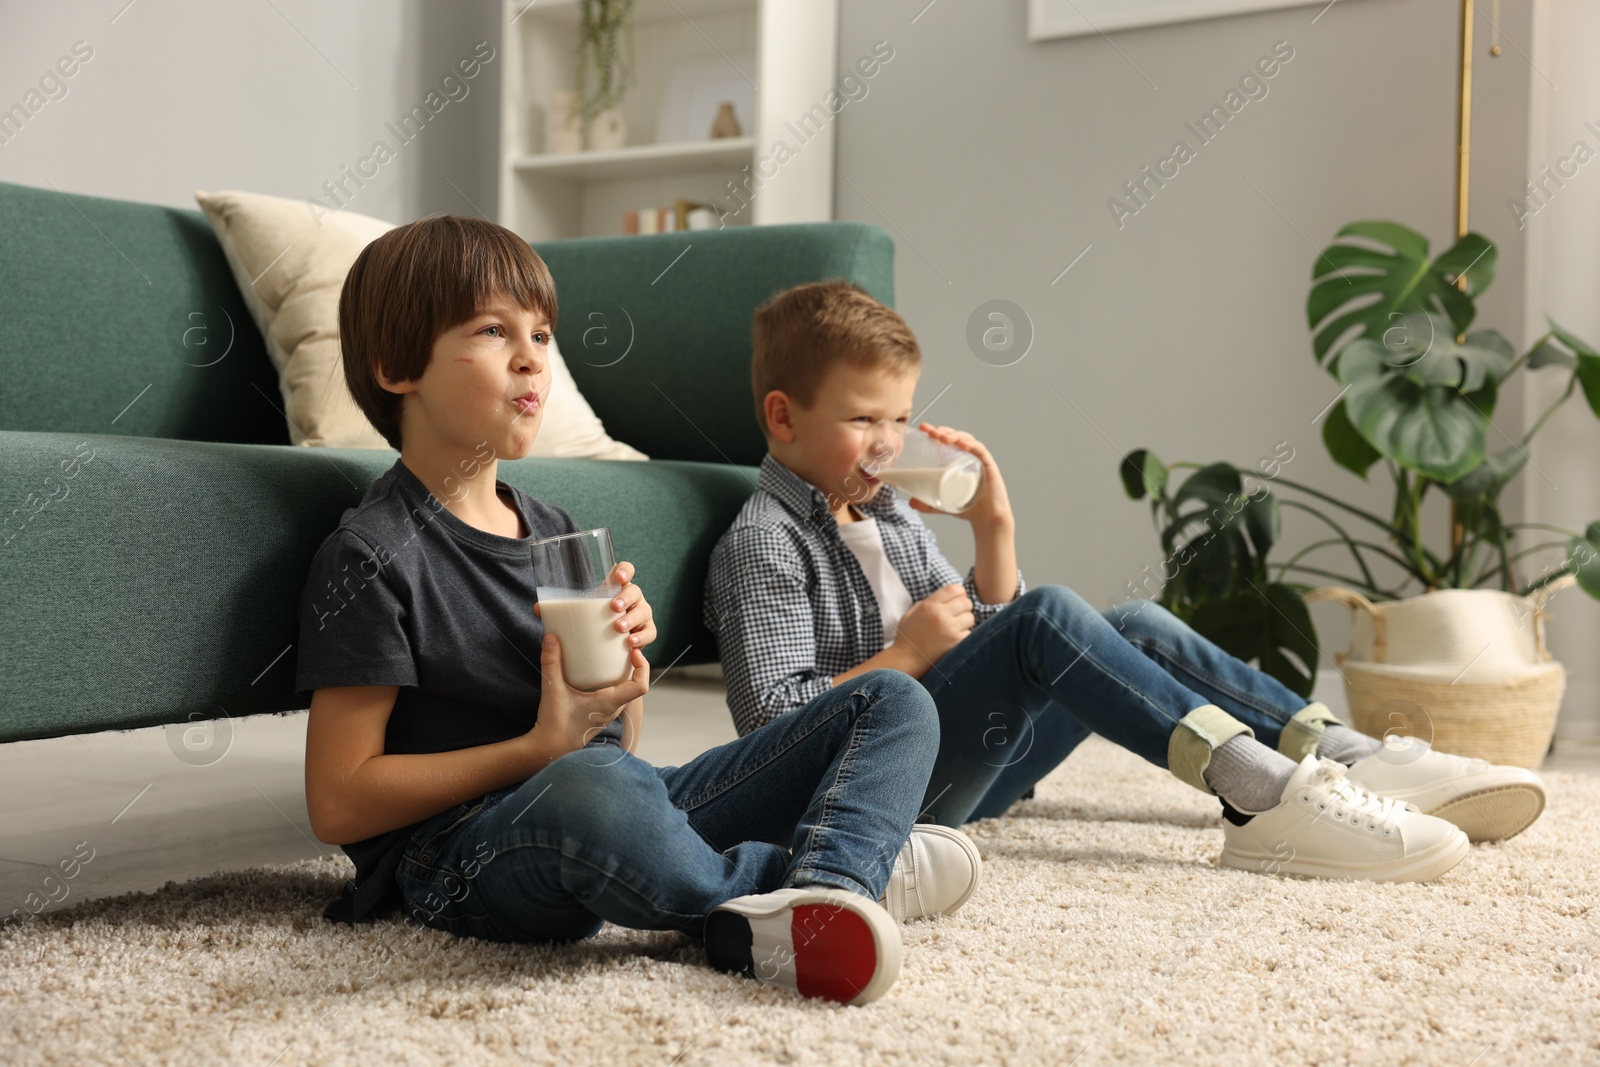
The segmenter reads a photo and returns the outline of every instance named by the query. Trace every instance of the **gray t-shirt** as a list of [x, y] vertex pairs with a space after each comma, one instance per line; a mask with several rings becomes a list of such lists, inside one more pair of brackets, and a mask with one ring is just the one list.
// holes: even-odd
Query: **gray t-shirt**
[[[536, 721], [540, 697], [539, 657], [544, 628], [531, 609], [537, 597], [529, 553], [530, 540], [578, 531], [569, 514], [497, 479], [496, 490], [516, 507], [531, 537], [508, 538], [474, 528], [450, 512], [399, 459], [369, 487], [359, 506], [348, 510], [315, 554], [300, 601], [296, 691], [309, 703], [312, 691], [325, 687], [394, 685], [400, 688], [385, 731], [384, 753], [434, 753], [499, 742], [527, 733]], [[378, 906], [393, 903], [394, 869], [419, 822], [343, 847], [357, 867], [355, 883], [324, 912], [330, 917], [356, 922]], [[594, 742], [620, 744], [622, 725], [619, 717]]]

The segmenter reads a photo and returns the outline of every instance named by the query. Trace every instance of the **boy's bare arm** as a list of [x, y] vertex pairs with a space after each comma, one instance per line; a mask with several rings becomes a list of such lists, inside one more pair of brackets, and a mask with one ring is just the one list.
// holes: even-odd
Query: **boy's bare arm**
[[426, 819], [462, 802], [492, 790], [522, 782], [564, 752], [550, 750], [550, 746], [532, 733], [498, 743], [432, 754], [383, 754], [385, 728], [399, 689], [393, 686], [319, 688], [313, 695], [306, 740], [306, 797], [313, 833], [327, 844], [347, 844]]
[[329, 844], [346, 844], [415, 823], [489, 791], [524, 782], [559, 757], [579, 749], [627, 709], [632, 717], [634, 745], [642, 726], [642, 699], [649, 687], [649, 665], [637, 647], [630, 651], [631, 677], [617, 685], [586, 693], [566, 687], [558, 639], [547, 633], [541, 652], [541, 697], [535, 726], [523, 735], [492, 744], [430, 754], [384, 754], [385, 728], [398, 694], [396, 686], [334, 687], [314, 691], [306, 741], [306, 797], [314, 834]]

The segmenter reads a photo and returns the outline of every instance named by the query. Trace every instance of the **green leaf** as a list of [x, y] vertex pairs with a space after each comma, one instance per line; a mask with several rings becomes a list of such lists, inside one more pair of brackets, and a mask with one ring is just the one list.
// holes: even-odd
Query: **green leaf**
[[1477, 498], [1495, 499], [1503, 487], [1518, 474], [1528, 459], [1526, 452], [1515, 446], [1485, 457], [1482, 463], [1454, 482], [1447, 483], [1441, 486], [1449, 496], [1458, 500], [1465, 500]]
[[1447, 320], [1425, 312], [1405, 315], [1380, 339], [1362, 338], [1344, 347], [1335, 368], [1338, 378], [1349, 387], [1344, 397], [1345, 416], [1371, 447], [1402, 466], [1441, 482], [1454, 482], [1482, 462], [1490, 416], [1496, 403], [1498, 382], [1506, 375], [1514, 358], [1508, 343], [1491, 331], [1480, 331], [1461, 344], [1456, 343]]
[[1600, 521], [1588, 525], [1583, 538], [1573, 538], [1569, 543], [1569, 557], [1572, 561], [1579, 586], [1592, 597], [1600, 600]]
[[1224, 504], [1230, 495], [1242, 495], [1242, 480], [1237, 468], [1227, 462], [1218, 462], [1198, 470], [1188, 477], [1176, 493], [1174, 499], [1175, 507], [1191, 500], [1197, 500], [1209, 504]]
[[1251, 546], [1258, 558], [1264, 558], [1282, 534], [1282, 510], [1275, 493], [1265, 490], [1261, 496], [1252, 498], [1248, 497], [1242, 513]]
[[1586, 399], [1595, 415], [1600, 418], [1600, 352], [1578, 337], [1547, 318], [1550, 324], [1552, 335], [1575, 354], [1578, 379]]
[[[1453, 325], [1452, 334], [1466, 330], [1476, 313], [1472, 299], [1492, 282], [1497, 254], [1492, 243], [1476, 233], [1467, 234], [1434, 261], [1427, 258], [1428, 243], [1421, 234], [1393, 222], [1354, 222], [1340, 230], [1337, 239], [1356, 237], [1388, 247], [1383, 251], [1352, 243], [1336, 243], [1319, 253], [1313, 265], [1313, 285], [1307, 297], [1307, 320], [1314, 333], [1313, 348], [1318, 363], [1332, 368], [1343, 346], [1334, 345], [1348, 330], [1358, 328], [1351, 340], [1380, 338], [1398, 316], [1415, 311], [1431, 311], [1446, 316]], [[1467, 288], [1465, 293], [1454, 285], [1457, 274], [1465, 275]]]
[[1261, 669], [1301, 696], [1308, 696], [1314, 684], [1319, 647], [1308, 609], [1295, 590], [1280, 582], [1260, 587], [1253, 586], [1233, 596], [1200, 604], [1189, 621], [1195, 630], [1241, 660], [1257, 662]]
[[1531, 369], [1539, 369], [1545, 366], [1552, 365], [1573, 368], [1577, 366], [1578, 361], [1576, 356], [1559, 345], [1551, 337], [1547, 337], [1528, 354], [1527, 366]]
[[1159, 498], [1164, 490], [1169, 474], [1168, 468], [1149, 450], [1141, 449], [1129, 453], [1122, 461], [1120, 471], [1125, 490], [1130, 499], [1137, 500], [1146, 497]]
[[1383, 455], [1371, 446], [1350, 421], [1342, 398], [1328, 412], [1322, 431], [1323, 440], [1335, 462], [1365, 479], [1370, 468]]

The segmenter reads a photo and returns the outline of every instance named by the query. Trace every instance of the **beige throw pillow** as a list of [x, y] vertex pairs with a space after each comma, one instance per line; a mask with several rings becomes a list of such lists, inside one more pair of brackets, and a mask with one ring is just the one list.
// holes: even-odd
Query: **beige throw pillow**
[[[345, 277], [363, 247], [393, 226], [388, 222], [346, 211], [314, 219], [304, 202], [244, 192], [196, 193], [196, 199], [215, 231], [240, 290], [263, 337], [278, 375], [291, 441], [296, 445], [385, 449], [389, 445], [358, 409], [345, 383], [338, 334], [338, 301]], [[552, 339], [552, 393], [531, 456], [646, 460], [638, 450], [611, 438], [580, 392]]]

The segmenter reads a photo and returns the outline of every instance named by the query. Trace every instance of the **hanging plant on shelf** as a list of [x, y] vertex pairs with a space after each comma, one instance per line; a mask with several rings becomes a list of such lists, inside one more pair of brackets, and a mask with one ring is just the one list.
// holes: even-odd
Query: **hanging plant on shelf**
[[[579, 30], [577, 80], [578, 94], [573, 108], [585, 122], [618, 105], [634, 79], [632, 23], [635, 0], [581, 0]], [[596, 80], [592, 88], [589, 82], [592, 65]]]

